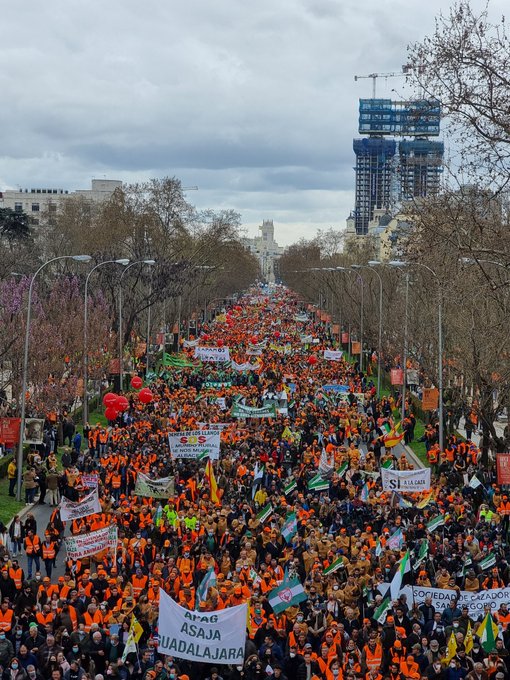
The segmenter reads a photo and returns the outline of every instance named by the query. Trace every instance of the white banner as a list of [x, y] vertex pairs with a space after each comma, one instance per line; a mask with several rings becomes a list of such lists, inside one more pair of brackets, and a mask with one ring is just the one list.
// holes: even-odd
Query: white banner
[[212, 461], [219, 459], [220, 445], [220, 435], [219, 431], [209, 430], [197, 430], [195, 431], [190, 431], [171, 433], [168, 434], [168, 438], [171, 454], [174, 459], [181, 458], [197, 459], [209, 457]]
[[99, 482], [99, 474], [84, 474], [80, 477], [84, 488], [92, 489], [98, 486]]
[[62, 521], [71, 521], [101, 512], [101, 507], [98, 494], [98, 488], [96, 487], [93, 491], [82, 499], [82, 501], [76, 502], [70, 501], [64, 495], [61, 499], [60, 506], [60, 514]]
[[220, 664], [244, 664], [244, 658], [246, 635], [247, 603], [213, 612], [194, 612], [180, 606], [160, 588], [159, 618], [158, 623], [158, 653], [191, 661]]
[[113, 525], [82, 535], [69, 537], [64, 539], [68, 559], [76, 560], [96, 554], [106, 549], [111, 549], [115, 550], [117, 546], [117, 525]]
[[418, 492], [430, 490], [430, 486], [431, 472], [430, 468], [423, 468], [423, 469], [400, 471], [381, 468], [383, 490], [406, 492]]
[[174, 496], [174, 477], [169, 477], [157, 479], [152, 479], [143, 473], [139, 472], [137, 476], [134, 492], [135, 495], [144, 497], [169, 499]]
[[324, 359], [326, 360], [335, 361], [339, 361], [341, 360], [343, 355], [343, 351], [337, 350], [330, 350], [326, 349], [325, 351], [324, 349]]
[[194, 352], [194, 357], [199, 359], [205, 362], [226, 362], [230, 361], [229, 348], [227, 347], [204, 347], [196, 346]]
[[[463, 606], [467, 606], [469, 610], [469, 616], [475, 619], [480, 615], [484, 616], [484, 605], [490, 605], [492, 611], [497, 611], [502, 603], [506, 603], [510, 602], [510, 587], [477, 592], [479, 593], [475, 593], [467, 591], [460, 591], [460, 596], [457, 602], [457, 606], [461, 609]], [[457, 598], [457, 594], [455, 590], [450, 590], [435, 588], [430, 588], [415, 586], [405, 586], [400, 592], [406, 595], [408, 604], [411, 607], [413, 600], [421, 604], [427, 596], [432, 598], [432, 604], [437, 611], [441, 612], [446, 609], [451, 601]]]
[[183, 340], [182, 343], [183, 347], [186, 348], [192, 348], [198, 346], [199, 340], [197, 339], [193, 340]]
[[255, 363], [256, 364], [251, 364], [250, 362], [238, 363], [233, 360], [231, 362], [231, 368], [239, 372], [248, 371], [254, 371], [258, 369], [259, 368], [259, 364]]

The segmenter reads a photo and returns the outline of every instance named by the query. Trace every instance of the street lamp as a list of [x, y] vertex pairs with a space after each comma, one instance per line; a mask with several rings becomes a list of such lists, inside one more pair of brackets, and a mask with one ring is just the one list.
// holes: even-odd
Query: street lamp
[[354, 268], [369, 268], [377, 277], [379, 281], [379, 319], [378, 342], [378, 357], [377, 368], [378, 372], [377, 385], [377, 397], [380, 398], [381, 380], [381, 360], [382, 344], [383, 304], [383, 283], [380, 275], [373, 267], [382, 264], [376, 260], [369, 261], [367, 266], [357, 265], [353, 265]]
[[[357, 271], [358, 275], [361, 285], [361, 294], [360, 317], [360, 372], [364, 371], [363, 370], [363, 328], [364, 306], [364, 281], [362, 275]], [[357, 270], [361, 269], [361, 265], [351, 264], [351, 269]]]
[[23, 443], [25, 426], [26, 406], [26, 396], [28, 377], [28, 364], [29, 340], [31, 317], [31, 306], [34, 282], [37, 276], [45, 267], [54, 262], [67, 259], [71, 259], [78, 262], [89, 262], [92, 258], [88, 255], [79, 255], [73, 256], [67, 255], [53, 258], [45, 262], [37, 269], [32, 278], [30, 283], [28, 297], [25, 334], [24, 347], [21, 400], [20, 432], [18, 445], [17, 466], [17, 488], [16, 497], [17, 501], [21, 501], [22, 476], [23, 460]]
[[155, 260], [151, 259], [145, 259], [143, 260], [135, 261], [125, 267], [125, 268], [121, 275], [119, 285], [119, 321], [118, 325], [119, 337], [119, 391], [122, 391], [123, 387], [123, 350], [122, 327], [122, 280], [127, 271], [132, 267], [138, 264], [145, 264], [151, 266], [155, 264]]
[[94, 266], [89, 272], [85, 280], [84, 297], [84, 308], [83, 359], [83, 403], [82, 407], [83, 425], [85, 426], [88, 420], [88, 287], [90, 277], [95, 270], [102, 266], [110, 264], [119, 264], [125, 266], [129, 265], [130, 259], [118, 259], [101, 262]]
[[440, 280], [436, 272], [430, 267], [420, 262], [406, 262], [395, 260], [388, 263], [392, 266], [399, 267], [405, 267], [411, 265], [421, 266], [434, 276], [438, 286], [438, 380], [439, 402], [439, 442], [440, 450], [444, 451], [444, 432], [443, 409], [443, 341], [442, 318], [442, 289]]

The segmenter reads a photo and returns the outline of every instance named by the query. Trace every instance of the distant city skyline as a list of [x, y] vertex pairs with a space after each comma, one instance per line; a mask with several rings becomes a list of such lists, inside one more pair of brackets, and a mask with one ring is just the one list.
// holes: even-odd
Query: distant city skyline
[[[354, 206], [354, 156], [351, 140], [357, 135], [358, 99], [372, 96], [371, 79], [354, 80], [354, 75], [399, 71], [407, 59], [406, 46], [432, 33], [436, 14], [449, 11], [443, 0], [389, 0], [383, 4], [374, 0], [262, 0], [254, 7], [234, 0], [163, 3], [150, 0], [142, 6], [132, 0], [80, 3], [53, 0], [49, 5], [5, 5], [0, 26], [0, 87], [5, 105], [1, 109], [0, 190], [43, 186], [73, 190], [89, 186], [91, 177], [138, 182], [154, 177], [177, 176], [185, 186], [199, 186], [188, 199], [199, 208], [238, 210], [248, 236], [255, 237], [263, 220], [273, 220], [279, 245], [285, 246], [325, 228], [345, 229], [345, 220]], [[377, 96], [408, 98], [413, 96], [403, 77], [377, 80]], [[490, 14], [496, 18], [506, 10], [505, 0], [491, 0]], [[481, 11], [486, 1], [473, 0], [472, 5]]]

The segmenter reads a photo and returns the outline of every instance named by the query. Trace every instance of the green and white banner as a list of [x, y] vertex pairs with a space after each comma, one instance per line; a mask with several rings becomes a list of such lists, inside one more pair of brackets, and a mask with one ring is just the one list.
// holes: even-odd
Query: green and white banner
[[228, 388], [232, 387], [232, 380], [220, 381], [210, 380], [206, 380], [202, 385], [203, 388], [213, 389], [217, 389]]
[[186, 431], [167, 434], [171, 454], [174, 459], [184, 458], [189, 459], [203, 459], [207, 457], [213, 460], [218, 460], [220, 452], [220, 432], [211, 430], [198, 430], [194, 431]]
[[81, 535], [71, 536], [64, 539], [68, 559], [76, 560], [91, 556], [107, 549], [116, 549], [118, 537], [116, 524], [107, 527]]
[[233, 405], [231, 415], [235, 418], [245, 419], [246, 418], [273, 418], [277, 416], [276, 407], [273, 403], [260, 408], [250, 407], [238, 403]]
[[174, 478], [172, 477], [163, 478], [156, 480], [150, 478], [146, 475], [139, 472], [137, 476], [134, 493], [135, 495], [144, 497], [161, 498], [167, 499], [174, 496]]

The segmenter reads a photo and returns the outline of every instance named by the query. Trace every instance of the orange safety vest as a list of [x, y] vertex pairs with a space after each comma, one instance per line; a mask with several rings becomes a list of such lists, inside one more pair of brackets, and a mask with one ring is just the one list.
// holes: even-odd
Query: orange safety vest
[[143, 590], [146, 588], [148, 580], [148, 576], [143, 576], [139, 578], [135, 575], [132, 577], [133, 593], [134, 598], [138, 598]]
[[39, 554], [40, 550], [40, 539], [38, 535], [34, 535], [33, 539], [27, 536], [25, 539], [25, 550], [27, 555], [31, 555], [34, 553]]
[[84, 629], [87, 633], [89, 632], [92, 624], [95, 623], [102, 624], [102, 616], [97, 610], [92, 617], [88, 611], [83, 614], [84, 623], [85, 621]]
[[21, 568], [15, 569], [12, 566], [9, 570], [9, 575], [14, 581], [17, 590], [21, 590], [22, 586], [22, 581], [23, 571]]
[[43, 559], [46, 560], [54, 559], [56, 554], [55, 544], [52, 542], [50, 542], [49, 546], [44, 542], [42, 547], [43, 555]]
[[382, 662], [382, 647], [378, 642], [373, 652], [370, 649], [368, 645], [365, 648], [366, 665], [369, 670], [379, 670]]
[[5, 613], [0, 609], [0, 631], [7, 633], [12, 629], [13, 617], [14, 613], [12, 609], [8, 609]]

